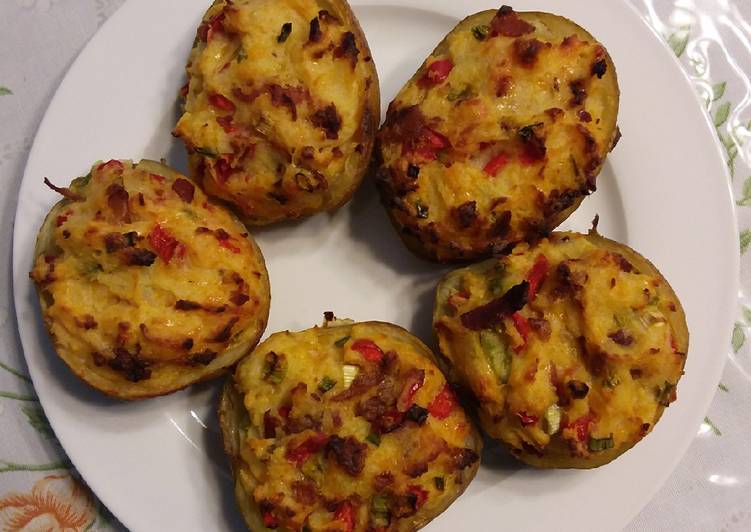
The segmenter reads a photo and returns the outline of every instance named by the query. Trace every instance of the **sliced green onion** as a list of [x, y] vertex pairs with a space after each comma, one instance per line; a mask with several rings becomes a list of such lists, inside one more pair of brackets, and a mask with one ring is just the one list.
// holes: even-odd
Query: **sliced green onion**
[[452, 91], [448, 94], [447, 98], [450, 102], [461, 101], [474, 97], [474, 90], [470, 85], [466, 85], [462, 90], [456, 90]]
[[292, 22], [285, 22], [282, 27], [280, 33], [277, 38], [277, 43], [282, 43], [286, 41], [290, 34], [292, 30]]
[[556, 404], [552, 404], [545, 412], [543, 418], [543, 428], [548, 435], [555, 435], [560, 429], [562, 414], [562, 409]]
[[280, 384], [284, 379], [286, 371], [286, 360], [284, 354], [278, 355], [274, 351], [270, 351], [265, 356], [262, 380], [268, 381], [274, 384]]
[[346, 336], [337, 340], [337, 341], [333, 344], [338, 347], [343, 347], [350, 338], [350, 336]]
[[377, 528], [381, 528], [388, 527], [390, 520], [390, 510], [388, 504], [388, 497], [383, 494], [379, 494], [372, 497], [370, 511], [373, 525]]
[[659, 404], [666, 407], [669, 406], [672, 394], [674, 392], [676, 385], [666, 381], [664, 385], [658, 389], [658, 393], [657, 393]]
[[490, 27], [487, 25], [479, 25], [472, 28], [472, 33], [475, 38], [479, 41], [484, 41], [487, 37], [490, 31]]
[[617, 375], [609, 375], [603, 380], [603, 385], [608, 388], [614, 388], [620, 384], [621, 382]]
[[479, 334], [481, 347], [487, 358], [491, 368], [502, 384], [506, 384], [509, 380], [511, 369], [511, 356], [503, 339], [499, 333], [493, 330], [481, 330]]
[[366, 441], [370, 442], [372, 444], [376, 447], [380, 445], [381, 439], [380, 435], [374, 432], [370, 432], [366, 438]]
[[354, 380], [358, 374], [360, 369], [358, 366], [345, 364], [342, 368], [343, 372], [343, 386], [345, 390], [350, 388]]
[[336, 385], [336, 381], [332, 379], [325, 375], [321, 380], [318, 385], [318, 389], [322, 394], [327, 392], [332, 389]]
[[614, 442], [613, 437], [611, 434], [609, 437], [603, 438], [595, 438], [590, 436], [589, 440], [588, 445], [589, 450], [593, 452], [600, 452], [614, 447]]
[[201, 147], [197, 147], [196, 149], [195, 147], [195, 152], [209, 158], [217, 158], [217, 156], [216, 152], [215, 152], [210, 149]]
[[417, 217], [421, 219], [427, 219], [429, 215], [429, 207], [425, 206], [418, 202], [418, 203], [415, 204], [416, 212]]
[[247, 52], [245, 50], [242, 44], [238, 47], [238, 48], [235, 53], [235, 60], [239, 63], [243, 62], [244, 60], [248, 58]]

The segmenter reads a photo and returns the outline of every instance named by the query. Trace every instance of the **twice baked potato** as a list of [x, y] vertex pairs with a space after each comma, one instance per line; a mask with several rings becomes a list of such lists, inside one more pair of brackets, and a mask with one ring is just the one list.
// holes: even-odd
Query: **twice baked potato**
[[543, 236], [565, 220], [595, 188], [597, 176], [618, 136], [616, 122], [619, 104], [619, 90], [615, 68], [605, 48], [585, 30], [561, 16], [535, 12], [516, 13], [506, 5], [497, 11], [485, 11], [466, 18], [447, 35], [390, 104], [385, 122], [378, 133], [374, 160], [376, 181], [385, 207], [406, 245], [417, 254], [442, 262], [486, 258], [506, 251], [511, 244]]
[[220, 403], [220, 423], [235, 479], [237, 501], [250, 530], [364, 531], [369, 530], [412, 531], [421, 527], [445, 510], [465, 489], [478, 469], [482, 440], [433, 361], [433, 354], [422, 342], [398, 326], [377, 322], [355, 323], [330, 316], [324, 326], [294, 333], [284, 332], [273, 334], [243, 360], [225, 387]]
[[320, 211], [336, 209], [347, 201], [360, 184], [369, 163], [380, 114], [379, 82], [365, 37], [346, 0], [216, 0], [208, 10], [198, 30], [187, 68], [184, 112], [173, 132], [186, 143], [192, 172], [210, 194], [231, 203], [246, 223], [260, 225], [307, 216]]
[[52, 208], [39, 232], [31, 278], [37, 286], [42, 314], [56, 352], [77, 376], [98, 390], [120, 399], [137, 399], [165, 394], [217, 375], [236, 362], [256, 345], [267, 323], [270, 300], [269, 281], [262, 254], [242, 224], [226, 209], [211, 202], [192, 181], [158, 162], [111, 161], [95, 165], [87, 176], [76, 179], [67, 189], [49, 185], [65, 197]]
[[688, 347], [688, 331], [682, 306], [666, 280], [650, 262], [626, 246], [592, 233], [588, 234], [556, 233], [534, 245], [519, 244], [508, 257], [490, 260], [449, 273], [439, 284], [434, 315], [435, 331], [453, 377], [467, 387], [478, 402], [481, 424], [488, 434], [504, 442], [515, 456], [536, 467], [589, 468], [603, 465], [625, 452], [649, 433], [676, 396], [676, 386], [682, 374]]

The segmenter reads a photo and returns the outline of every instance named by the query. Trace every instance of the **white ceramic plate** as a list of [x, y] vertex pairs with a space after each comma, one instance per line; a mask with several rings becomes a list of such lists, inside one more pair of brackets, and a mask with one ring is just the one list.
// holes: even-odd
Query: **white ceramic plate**
[[[607, 46], [617, 66], [622, 90], [620, 123], [624, 136], [599, 179], [599, 189], [567, 223], [567, 227], [585, 231], [595, 213], [601, 214], [601, 232], [628, 244], [652, 259], [668, 278], [685, 304], [691, 332], [691, 347], [679, 397], [650, 437], [613, 463], [593, 471], [538, 471], [519, 467], [491, 445], [482, 468], [466, 494], [428, 528], [432, 530], [514, 530], [601, 531], [622, 529], [655, 492], [687, 449], [715, 391], [723, 365], [735, 306], [738, 271], [738, 239], [726, 170], [712, 130], [674, 57], [628, 5], [619, 1], [534, 0], [515, 6], [521, 10], [538, 9], [566, 15], [592, 31]], [[28, 278], [36, 232], [56, 196], [42, 185], [44, 175], [59, 183], [86, 172], [93, 161], [112, 158], [165, 158], [176, 167], [185, 169], [185, 154], [169, 134], [176, 119], [176, 92], [183, 83], [183, 66], [207, 0], [129, 0], [91, 41], [62, 82], [39, 130], [20, 191], [14, 238], [14, 289], [19, 328], [29, 368], [46, 413], [69, 456], [99, 497], [127, 527], [135, 531], [195, 531], [240, 529], [213, 413], [218, 384], [201, 385], [168, 397], [131, 404], [113, 402], [85, 388], [54, 355], [41, 324], [34, 293]], [[265, 230], [257, 234], [271, 273], [273, 299], [268, 331], [306, 328], [321, 321], [324, 309], [360, 320], [375, 319], [403, 324], [430, 342], [432, 291], [441, 270], [412, 257], [403, 247], [376, 200], [372, 184], [366, 183], [348, 206], [334, 215], [319, 215], [302, 223]], [[466, 14], [498, 6], [488, 1], [406, 0], [390, 6], [374, 0], [352, 2], [370, 43], [381, 78], [384, 107], [438, 41]]]

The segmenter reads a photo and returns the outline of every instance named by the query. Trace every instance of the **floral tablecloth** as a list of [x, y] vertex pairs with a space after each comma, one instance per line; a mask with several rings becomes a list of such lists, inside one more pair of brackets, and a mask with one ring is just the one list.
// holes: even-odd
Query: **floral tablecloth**
[[[7, 267], [0, 281], [0, 499], [0, 531], [57, 531], [110, 530], [123, 529], [77, 476], [54, 435], [37, 400], [26, 369], [16, 329], [11, 286], [11, 244], [17, 191], [36, 129], [55, 90], [79, 50], [124, 0], [2, 0], [0, 7], [0, 184], [5, 191], [0, 200], [0, 253]], [[629, 531], [681, 530], [692, 531], [751, 531], [751, 419], [751, 337], [751, 303], [740, 293], [736, 326], [728, 343], [728, 364], [707, 417], [699, 427], [693, 445], [663, 488], [628, 527]], [[680, 59], [714, 123], [732, 177], [740, 228], [741, 278], [744, 291], [751, 282], [751, 222], [751, 54], [751, 4], [744, 0], [630, 0]]]

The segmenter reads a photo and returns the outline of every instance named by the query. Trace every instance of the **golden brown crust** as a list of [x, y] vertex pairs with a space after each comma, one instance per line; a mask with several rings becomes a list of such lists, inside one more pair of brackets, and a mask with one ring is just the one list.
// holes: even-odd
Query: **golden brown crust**
[[56, 352], [76, 375], [94, 388], [119, 399], [139, 399], [162, 395], [219, 375], [256, 345], [266, 325], [270, 299], [268, 276], [261, 252], [244, 227], [231, 213], [210, 201], [189, 179], [156, 162], [111, 161], [95, 165], [88, 176], [75, 180], [69, 188], [56, 189], [67, 197], [53, 207], [43, 223], [36, 245], [34, 267], [30, 275], [37, 288], [44, 320]]
[[347, 202], [359, 185], [369, 164], [380, 113], [379, 81], [362, 29], [345, 0], [321, 0], [313, 2], [258, 0], [216, 1], [204, 16], [187, 68], [189, 83], [185, 88], [185, 111], [174, 131], [188, 146], [191, 171], [201, 179], [207, 192], [232, 204], [247, 224], [260, 225], [308, 216], [320, 211], [335, 209]]
[[650, 432], [672, 400], [685, 363], [688, 346], [688, 332], [684, 313], [676, 294], [655, 266], [632, 249], [592, 232], [588, 235], [556, 233], [534, 245], [520, 244], [510, 254], [449, 273], [439, 284], [433, 322], [442, 352], [449, 362], [451, 377], [469, 389], [478, 403], [482, 426], [490, 435], [504, 442], [515, 456], [535, 467], [591, 468], [605, 464], [625, 452]]
[[394, 224], [408, 248], [426, 258], [443, 262], [473, 260], [503, 253], [514, 243], [541, 237], [565, 220], [595, 188], [595, 180], [616, 140], [619, 90], [614, 66], [605, 48], [583, 29], [565, 18], [543, 13], [515, 13], [506, 7], [469, 16], [449, 33], [392, 102], [377, 138], [373, 167], [380, 194]]
[[348, 320], [337, 320], [307, 331], [276, 333], [264, 342], [237, 368], [234, 378], [226, 384], [219, 406], [224, 443], [235, 474], [237, 501], [250, 530], [267, 530], [269, 526], [282, 530], [380, 530], [411, 531], [420, 528], [443, 511], [464, 491], [478, 469], [481, 438], [447, 387], [444, 377], [433, 363], [434, 355], [423, 343], [400, 327], [380, 322], [354, 323]]

